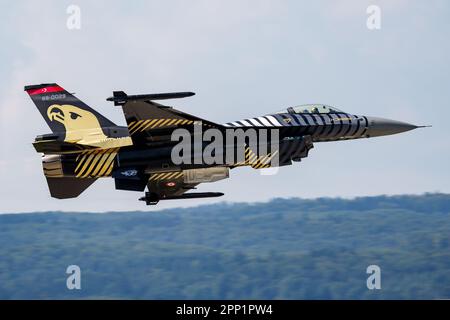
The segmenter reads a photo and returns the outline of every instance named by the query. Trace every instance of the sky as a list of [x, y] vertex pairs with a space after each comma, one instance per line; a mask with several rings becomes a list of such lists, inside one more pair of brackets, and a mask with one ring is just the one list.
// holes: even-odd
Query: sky
[[[55, 210], [72, 211], [109, 211], [134, 210], [153, 211], [166, 208], [217, 202], [267, 201], [279, 197], [352, 197], [385, 194], [420, 194], [426, 192], [450, 192], [450, 121], [450, 1], [382, 1], [348, 0], [326, 1], [215, 0], [171, 1], [0, 1], [2, 9], [0, 13], [0, 90], [3, 97], [0, 101], [0, 213]], [[114, 190], [113, 179], [100, 179], [77, 199], [59, 200], [50, 197], [42, 171], [41, 158], [31, 144], [36, 135], [51, 132], [23, 88], [25, 85], [56, 82], [117, 124], [126, 125], [121, 109], [104, 100], [116, 89], [132, 94], [180, 91], [195, 91], [196, 96], [169, 102], [179, 110], [221, 123], [267, 114], [291, 106], [307, 103], [322, 103], [334, 106], [353, 114], [384, 117], [432, 127], [392, 136], [331, 143], [316, 143], [309, 156], [300, 163], [281, 168], [276, 175], [264, 175], [250, 168], [231, 170], [230, 179], [200, 186], [198, 191], [218, 191], [226, 193], [223, 198], [161, 202], [155, 209], [137, 201], [141, 193]], [[380, 10], [380, 29], [369, 29], [367, 7], [375, 4]], [[69, 29], [67, 8], [75, 4], [80, 10], [80, 29]]]

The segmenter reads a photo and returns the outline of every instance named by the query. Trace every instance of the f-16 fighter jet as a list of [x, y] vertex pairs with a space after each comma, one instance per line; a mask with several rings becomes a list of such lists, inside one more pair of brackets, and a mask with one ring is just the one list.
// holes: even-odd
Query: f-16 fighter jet
[[380, 118], [349, 114], [334, 107], [322, 104], [312, 104], [290, 107], [275, 113], [223, 124], [214, 123], [155, 102], [159, 100], [182, 98], [192, 96], [192, 92], [161, 93], [157, 94], [128, 95], [122, 91], [116, 91], [107, 100], [122, 108], [127, 126], [118, 126], [55, 83], [24, 86], [27, 92], [51, 129], [52, 133], [37, 136], [33, 144], [37, 152], [43, 153], [42, 164], [52, 198], [64, 199], [77, 197], [99, 178], [112, 177], [118, 190], [147, 191], [140, 200], [152, 206], [162, 200], [199, 198], [223, 196], [221, 192], [192, 192], [199, 183], [214, 182], [229, 177], [229, 170], [242, 166], [250, 166], [255, 169], [286, 166], [305, 158], [314, 143], [376, 137], [404, 132], [420, 127], [408, 123]]

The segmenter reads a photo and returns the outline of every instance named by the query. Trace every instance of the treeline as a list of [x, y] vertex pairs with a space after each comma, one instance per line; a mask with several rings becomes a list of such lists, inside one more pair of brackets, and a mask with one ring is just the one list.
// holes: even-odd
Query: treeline
[[[429, 299], [450, 298], [450, 194], [427, 194], [419, 196], [385, 196], [357, 198], [352, 200], [324, 198], [311, 200], [295, 199], [275, 199], [266, 203], [247, 204], [243, 203], [210, 205], [191, 208], [144, 212], [98, 213], [63, 213], [57, 212], [13, 214], [0, 214], [0, 299], [97, 298], [160, 299]], [[65, 269], [70, 265], [78, 265], [81, 269], [81, 290], [67, 290]], [[368, 290], [366, 284], [366, 267], [374, 264], [381, 267], [381, 290]]]

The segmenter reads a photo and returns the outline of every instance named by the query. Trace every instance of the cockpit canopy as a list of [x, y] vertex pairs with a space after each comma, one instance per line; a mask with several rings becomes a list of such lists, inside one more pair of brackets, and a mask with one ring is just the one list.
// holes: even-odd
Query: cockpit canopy
[[306, 105], [301, 105], [293, 107], [289, 107], [289, 108], [276, 112], [277, 113], [303, 114], [318, 113], [318, 114], [329, 113], [343, 113], [343, 111], [337, 108], [326, 105], [320, 104], [304, 104]]

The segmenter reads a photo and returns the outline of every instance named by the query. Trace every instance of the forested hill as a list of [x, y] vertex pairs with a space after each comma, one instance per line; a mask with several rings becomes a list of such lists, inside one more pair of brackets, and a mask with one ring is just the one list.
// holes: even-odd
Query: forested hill
[[[435, 299], [450, 298], [450, 194], [426, 194], [421, 196], [365, 197], [352, 200], [322, 198], [313, 200], [291, 199], [275, 199], [267, 203], [245, 204], [221, 204], [159, 211], [108, 213], [70, 213], [50, 212], [0, 215], [0, 299], [95, 298], [186, 299], [339, 299], [391, 299], [420, 298]], [[66, 285], [66, 267], [77, 264], [81, 269], [81, 290], [67, 290]], [[378, 265], [381, 269], [381, 290], [368, 290], [366, 268], [370, 265]]]

